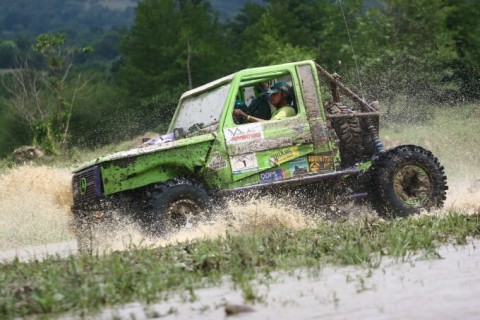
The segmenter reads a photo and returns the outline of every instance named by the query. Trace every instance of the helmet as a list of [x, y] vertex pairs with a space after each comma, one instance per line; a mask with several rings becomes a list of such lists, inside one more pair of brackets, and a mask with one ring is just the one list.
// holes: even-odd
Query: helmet
[[278, 92], [283, 92], [290, 96], [292, 91], [290, 90], [292, 89], [290, 85], [285, 82], [280, 81], [273, 84], [267, 92], [268, 94], [272, 94]]

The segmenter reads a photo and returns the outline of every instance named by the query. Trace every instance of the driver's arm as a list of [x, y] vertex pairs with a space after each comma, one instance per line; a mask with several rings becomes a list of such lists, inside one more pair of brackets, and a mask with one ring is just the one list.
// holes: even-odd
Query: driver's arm
[[239, 109], [234, 109], [233, 113], [234, 115], [235, 116], [244, 118], [247, 122], [261, 122], [268, 121], [263, 119], [255, 117], [249, 115], [243, 111]]

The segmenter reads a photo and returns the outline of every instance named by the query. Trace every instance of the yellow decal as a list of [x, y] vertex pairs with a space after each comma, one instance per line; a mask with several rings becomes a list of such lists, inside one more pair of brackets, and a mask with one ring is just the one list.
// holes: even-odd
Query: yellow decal
[[308, 158], [309, 167], [310, 171], [315, 172], [325, 171], [334, 169], [333, 164], [333, 156], [330, 154], [326, 155], [309, 155]]
[[284, 149], [270, 156], [269, 161], [274, 165], [279, 165], [286, 162], [290, 161], [298, 157], [300, 154], [297, 146], [286, 149]]

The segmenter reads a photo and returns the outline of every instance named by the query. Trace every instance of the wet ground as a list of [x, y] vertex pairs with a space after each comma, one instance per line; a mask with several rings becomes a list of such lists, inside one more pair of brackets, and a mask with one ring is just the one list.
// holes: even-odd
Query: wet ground
[[[258, 302], [247, 305], [254, 310], [237, 314], [234, 318], [247, 319], [401, 319], [411, 318], [432, 319], [478, 319], [480, 292], [480, 242], [476, 241], [460, 247], [448, 246], [438, 251], [440, 257], [425, 259], [410, 257], [405, 261], [383, 261], [379, 268], [373, 269], [350, 267], [326, 267], [316, 272], [301, 270], [289, 273], [275, 273], [272, 279], [261, 279], [253, 286]], [[76, 253], [76, 244], [69, 228], [71, 199], [70, 190], [70, 173], [64, 169], [24, 166], [0, 176], [0, 261], [8, 261], [16, 257], [23, 261], [38, 259], [55, 254], [66, 256]], [[134, 303], [111, 310], [106, 310], [94, 319], [142, 319], [151, 318], [174, 319], [222, 319], [227, 317], [226, 312], [244, 305], [243, 291], [234, 289], [226, 280], [224, 286], [195, 290], [197, 299], [192, 302], [189, 295], [184, 293], [172, 296], [168, 301], [148, 306]], [[180, 233], [168, 242], [179, 242], [191, 239], [222, 236], [229, 228], [241, 232], [250, 232], [259, 228], [286, 226], [296, 228], [306, 227], [311, 221], [296, 209], [249, 201], [235, 207], [235, 214], [238, 219], [218, 220], [194, 230]], [[478, 213], [480, 206], [480, 185], [474, 177], [456, 184], [451, 182], [445, 211], [453, 209], [467, 213]], [[140, 238], [134, 227], [127, 225], [126, 233], [109, 243], [110, 249], [119, 249], [126, 243], [165, 244], [165, 240]], [[358, 215], [352, 214], [349, 218], [356, 219]], [[71, 318], [68, 314], [60, 318]]]
[[68, 257], [70, 255], [77, 253], [77, 244], [75, 240], [63, 242], [55, 243], [48, 243], [40, 245], [33, 246], [29, 246], [18, 248], [8, 250], [0, 251], [0, 262], [6, 262], [11, 261], [16, 258], [23, 262], [25, 262], [37, 260], [41, 260], [50, 256]]
[[[337, 267], [327, 266], [319, 270], [296, 270], [288, 272], [276, 272], [267, 277], [260, 275], [252, 285], [257, 302], [246, 304], [241, 290], [234, 288], [227, 278], [222, 286], [195, 290], [195, 300], [187, 293], [173, 294], [169, 300], [148, 306], [137, 302], [106, 310], [90, 319], [224, 319], [228, 317], [226, 312], [240, 312], [232, 318], [239, 319], [411, 319], [478, 319], [480, 292], [480, 240], [472, 240], [467, 245], [457, 246], [451, 245], [440, 248], [437, 255], [426, 258], [421, 256], [411, 256], [401, 261], [384, 259], [378, 268], [349, 267]], [[63, 256], [76, 253], [76, 242], [64, 242], [1, 252], [0, 260], [10, 259], [17, 255], [21, 260], [39, 259], [49, 254], [57, 254]], [[65, 314], [61, 319], [81, 319], [76, 316]]]
[[[252, 310], [236, 314], [234, 319], [406, 319], [478, 319], [480, 310], [478, 302], [480, 298], [480, 241], [474, 241], [465, 246], [446, 246], [438, 250], [439, 257], [427, 260], [413, 256], [404, 261], [383, 261], [379, 268], [369, 269], [358, 267], [325, 267], [318, 271], [297, 270], [289, 273], [276, 273], [271, 280], [265, 280], [254, 286], [257, 296], [264, 301], [247, 305]], [[105, 311], [96, 318], [142, 319], [149, 318], [176, 319], [223, 319], [227, 317], [226, 312], [245, 305], [241, 290], [233, 290], [229, 284], [219, 287], [196, 290], [197, 301], [188, 302], [189, 296], [177, 295], [167, 301], [146, 307], [138, 303], [133, 303], [118, 309]]]

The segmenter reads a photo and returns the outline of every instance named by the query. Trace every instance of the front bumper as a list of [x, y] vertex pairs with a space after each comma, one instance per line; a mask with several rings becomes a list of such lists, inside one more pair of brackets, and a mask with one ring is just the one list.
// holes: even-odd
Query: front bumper
[[100, 168], [98, 166], [94, 166], [81, 171], [75, 174], [72, 179], [73, 206], [72, 209], [76, 210], [95, 210], [95, 207], [101, 206], [101, 203], [104, 198]]

